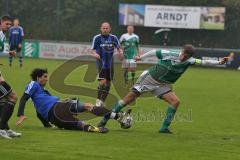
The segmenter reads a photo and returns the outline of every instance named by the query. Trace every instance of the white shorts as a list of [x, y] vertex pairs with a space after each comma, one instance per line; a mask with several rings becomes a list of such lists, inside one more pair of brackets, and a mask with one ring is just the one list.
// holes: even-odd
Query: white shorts
[[142, 93], [146, 92], [150, 92], [155, 95], [155, 96], [160, 98], [165, 94], [172, 91], [172, 85], [168, 83], [164, 82], [159, 82], [152, 78], [152, 76], [147, 72], [149, 71], [144, 71], [137, 80], [137, 81], [134, 86], [133, 85], [132, 91], [136, 91], [141, 94]]
[[136, 68], [137, 64], [135, 60], [133, 59], [124, 59], [122, 63], [122, 68]]

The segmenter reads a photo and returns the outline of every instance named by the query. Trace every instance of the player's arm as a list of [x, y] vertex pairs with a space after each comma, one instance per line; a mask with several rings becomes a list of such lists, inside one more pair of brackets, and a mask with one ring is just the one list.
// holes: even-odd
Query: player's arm
[[136, 44], [137, 50], [137, 56], [141, 56], [142, 54], [142, 53], [139, 46], [139, 37], [137, 35], [137, 40]]
[[[136, 61], [142, 60], [149, 57], [158, 56], [157, 53], [158, 53], [156, 49], [152, 49], [154, 50], [151, 50], [139, 56], [138, 54], [135, 58]], [[160, 56], [159, 58], [161, 58]]]
[[22, 27], [20, 27], [20, 30], [21, 34], [19, 38], [20, 40], [18, 47], [21, 48], [22, 48], [22, 43], [24, 35], [24, 32]]
[[14, 56], [12, 57], [16, 56], [16, 52], [14, 51], [10, 51], [10, 48], [8, 43], [7, 42], [3, 42], [3, 47], [2, 45], [3, 48], [0, 52], [0, 54]]
[[98, 38], [97, 37], [99, 36], [94, 36], [92, 43], [91, 49], [91, 53], [93, 56], [95, 58], [100, 60], [101, 58], [99, 54], [97, 54], [96, 50], [97, 48], [98, 46], [99, 48], [97, 40]]
[[[24, 114], [25, 106], [27, 101], [29, 100], [30, 96], [29, 94], [25, 93], [24, 93], [20, 100], [18, 111], [18, 112], [17, 116], [19, 117], [16, 123], [16, 126], [18, 126], [23, 123], [23, 120], [24, 122], [27, 118]], [[50, 123], [47, 121], [37, 112], [37, 116], [38, 118], [42, 123], [44, 127], [49, 128], [47, 127], [52, 127]]]
[[124, 50], [124, 41], [125, 43], [124, 33], [120, 38], [119, 40], [121, 49], [122, 49], [123, 52]]
[[117, 47], [118, 58], [121, 60], [123, 60], [124, 55], [123, 54], [123, 49], [122, 51], [121, 45], [117, 37], [115, 35], [114, 37], [114, 42], [116, 49]]
[[222, 60], [218, 61], [219, 60], [208, 60], [194, 59], [194, 63], [192, 64], [196, 65], [209, 66], [223, 65], [224, 64], [233, 58], [232, 55], [227, 56], [229, 57], [223, 57]]
[[123, 60], [124, 57], [122, 48], [117, 48], [118, 56], [119, 60]]
[[23, 121], [27, 119], [27, 118], [24, 114], [25, 107], [26, 103], [30, 97], [30, 95], [29, 95], [25, 93], [24, 93], [21, 98], [20, 101], [19, 105], [18, 110], [17, 116], [19, 117], [16, 123], [17, 126], [19, 126]]

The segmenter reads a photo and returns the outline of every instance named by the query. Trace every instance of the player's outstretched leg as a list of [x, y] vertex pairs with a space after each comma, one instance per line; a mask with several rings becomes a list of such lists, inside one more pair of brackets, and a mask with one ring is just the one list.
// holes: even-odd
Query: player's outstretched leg
[[119, 118], [117, 113], [119, 113], [121, 109], [125, 107], [127, 105], [133, 102], [139, 95], [132, 91], [130, 91], [123, 99], [118, 101], [113, 107], [112, 112], [110, 112], [106, 114], [105, 115], [99, 123], [98, 126], [100, 127], [104, 127], [107, 123], [109, 119], [115, 119]]

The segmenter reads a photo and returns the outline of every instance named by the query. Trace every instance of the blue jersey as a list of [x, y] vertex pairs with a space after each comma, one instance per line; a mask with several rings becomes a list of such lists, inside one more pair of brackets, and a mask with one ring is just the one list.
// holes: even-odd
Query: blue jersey
[[10, 46], [16, 46], [20, 44], [21, 44], [23, 36], [24, 36], [23, 30], [21, 26], [14, 26], [10, 28], [9, 31], [9, 42]]
[[35, 81], [31, 81], [25, 88], [25, 92], [24, 93], [28, 94], [31, 98], [33, 102], [34, 106], [35, 107], [37, 112], [44, 118], [47, 120], [48, 120], [48, 114], [49, 110], [53, 107], [55, 103], [59, 101], [59, 98], [54, 96], [49, 95], [39, 83]]
[[101, 60], [96, 62], [98, 63], [97, 64], [98, 68], [104, 69], [108, 69], [112, 67], [113, 65], [113, 58], [114, 50], [115, 48], [119, 49], [120, 48], [120, 44], [118, 38], [114, 35], [111, 34], [107, 35], [103, 35], [99, 34], [95, 36], [94, 36], [91, 49], [97, 50], [96, 51], [96, 53], [100, 55]]

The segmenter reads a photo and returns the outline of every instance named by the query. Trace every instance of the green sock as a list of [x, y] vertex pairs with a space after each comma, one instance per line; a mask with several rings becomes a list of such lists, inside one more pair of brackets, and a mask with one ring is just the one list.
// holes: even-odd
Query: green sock
[[112, 111], [116, 113], [118, 113], [122, 108], [126, 106], [127, 105], [122, 102], [124, 101], [119, 101], [115, 104], [114, 105]]
[[135, 72], [131, 72], [132, 78], [132, 82], [134, 83], [135, 76]]
[[129, 83], [128, 82], [128, 70], [125, 70], [124, 75], [125, 84]]
[[160, 131], [163, 131], [167, 129], [170, 125], [173, 119], [176, 112], [176, 110], [173, 106], [169, 106], [167, 109], [166, 115], [161, 128]]

